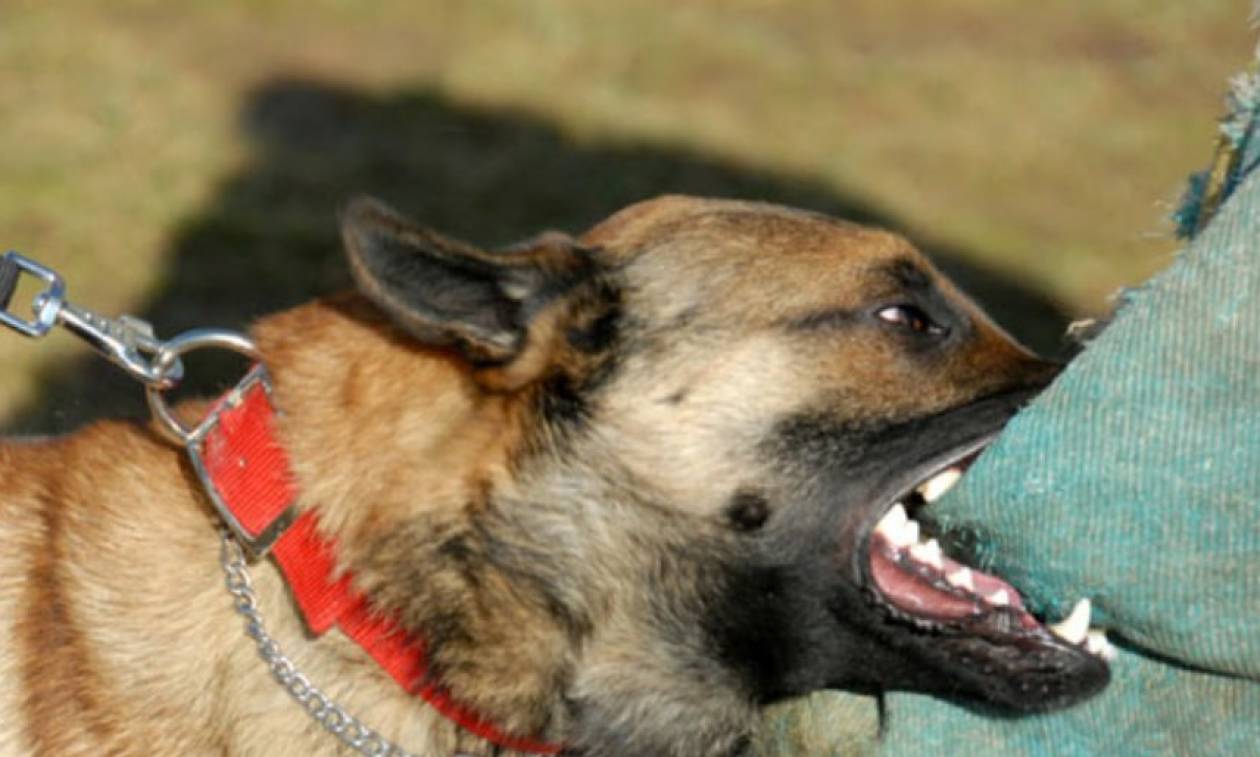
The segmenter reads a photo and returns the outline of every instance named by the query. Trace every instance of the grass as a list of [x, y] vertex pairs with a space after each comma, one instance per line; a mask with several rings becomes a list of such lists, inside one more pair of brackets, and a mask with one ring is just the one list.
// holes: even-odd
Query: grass
[[[1046, 344], [1061, 319], [1101, 311], [1110, 293], [1163, 267], [1174, 249], [1165, 219], [1187, 173], [1208, 162], [1227, 75], [1248, 63], [1253, 45], [1247, 0], [1162, 4], [1125, 0], [1042, 3], [988, 0], [731, 1], [583, 0], [188, 2], [78, 0], [62, 3], [8, 2], [0, 12], [0, 247], [17, 248], [63, 271], [76, 301], [108, 313], [135, 312], [151, 316], [162, 334], [205, 323], [232, 325], [344, 283], [333, 223], [335, 208], [350, 194], [373, 190], [435, 225], [484, 243], [501, 242], [551, 225], [575, 230], [637, 197], [674, 190], [762, 197], [816, 207], [892, 226], [922, 240], [1033, 341]], [[135, 390], [121, 377], [83, 361], [81, 348], [64, 335], [36, 344], [0, 335], [0, 429], [58, 430], [109, 409], [140, 412]]]

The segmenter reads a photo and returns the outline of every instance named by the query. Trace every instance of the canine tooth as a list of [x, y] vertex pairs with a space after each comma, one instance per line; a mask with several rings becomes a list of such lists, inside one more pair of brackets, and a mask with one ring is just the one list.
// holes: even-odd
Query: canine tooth
[[957, 571], [947, 576], [947, 581], [954, 586], [974, 593], [975, 589], [971, 570], [967, 567], [962, 567]]
[[1091, 613], [1091, 604], [1089, 599], [1084, 598], [1079, 600], [1067, 617], [1059, 623], [1047, 627], [1061, 638], [1073, 644], [1079, 644], [1086, 640]]
[[1117, 652], [1114, 646], [1112, 646], [1106, 637], [1106, 633], [1101, 629], [1090, 629], [1086, 635], [1085, 643], [1087, 651], [1109, 662], [1114, 660], [1117, 656]]
[[906, 512], [902, 503], [898, 502], [886, 513], [876, 526], [876, 531], [895, 544], [908, 519]]
[[989, 604], [996, 606], [1008, 606], [1010, 603], [1009, 593], [1004, 589], [1000, 589], [987, 597], [986, 600]]
[[962, 475], [961, 471], [957, 468], [949, 468], [934, 476], [919, 487], [918, 491], [925, 501], [929, 503], [936, 501], [959, 481]]
[[927, 543], [915, 544], [910, 547], [910, 553], [913, 558], [919, 561], [930, 565], [938, 570], [943, 570], [943, 555], [939, 544], [936, 539], [930, 539]]

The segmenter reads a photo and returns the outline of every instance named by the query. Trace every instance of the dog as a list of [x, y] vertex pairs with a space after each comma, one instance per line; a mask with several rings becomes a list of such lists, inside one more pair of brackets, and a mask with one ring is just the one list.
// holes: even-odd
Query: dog
[[[310, 682], [384, 737], [416, 754], [729, 755], [747, 751], [760, 706], [823, 688], [921, 691], [1008, 711], [1043, 711], [1079, 702], [1106, 684], [1108, 666], [1081, 641], [1046, 629], [1005, 582], [943, 554], [914, 518], [1059, 370], [1018, 345], [899, 235], [807, 212], [751, 202], [670, 196], [629, 206], [577, 238], [554, 232], [491, 252], [423, 228], [373, 199], [356, 199], [342, 215], [342, 235], [357, 289], [262, 319], [250, 331], [272, 376], [277, 437], [290, 462], [299, 511], [315, 515], [336, 567], [371, 610], [423, 646], [424, 680], [439, 688], [446, 712], [399, 684], [344, 633], [310, 631], [280, 570], [267, 558], [252, 564], [254, 591], [271, 633]], [[309, 755], [338, 753], [345, 747], [291, 701], [244, 632], [220, 573], [219, 521], [185, 456], [144, 423], [107, 421], [49, 441], [0, 443], [0, 740], [9, 754]]]

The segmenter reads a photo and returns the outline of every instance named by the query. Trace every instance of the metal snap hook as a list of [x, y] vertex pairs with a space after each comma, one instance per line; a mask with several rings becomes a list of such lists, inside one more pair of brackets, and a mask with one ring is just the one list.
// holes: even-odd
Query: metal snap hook
[[[96, 351], [148, 386], [156, 385], [164, 389], [170, 389], [182, 379], [183, 365], [177, 360], [159, 369], [148, 357], [156, 355], [161, 346], [150, 325], [141, 319], [125, 315], [117, 319], [108, 318], [76, 305], [66, 300], [66, 285], [61, 276], [53, 270], [11, 250], [0, 259], [0, 323], [30, 338], [42, 338], [54, 327], [60, 325], [86, 342]], [[23, 274], [43, 280], [46, 288], [32, 300], [33, 319], [25, 319], [14, 314], [9, 308]]]

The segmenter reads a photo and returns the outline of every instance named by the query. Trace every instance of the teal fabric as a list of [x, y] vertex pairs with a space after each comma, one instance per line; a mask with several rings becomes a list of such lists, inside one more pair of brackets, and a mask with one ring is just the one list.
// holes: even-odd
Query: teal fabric
[[1219, 124], [1219, 136], [1216, 156], [1211, 167], [1191, 176], [1181, 201], [1172, 218], [1179, 236], [1184, 239], [1192, 239], [1210, 222], [1218, 208], [1237, 188], [1241, 182], [1260, 162], [1260, 62], [1252, 64], [1252, 72], [1234, 77], [1227, 99], [1227, 115]]
[[1124, 650], [1113, 666], [1113, 680], [1103, 695], [1063, 713], [1020, 719], [982, 717], [939, 700], [913, 695], [888, 696], [880, 750], [888, 754], [953, 753], [992, 754], [1260, 754], [1260, 174], [1241, 178], [1228, 201], [1168, 270], [1126, 297], [1112, 323], [1032, 406], [1020, 414], [956, 489], [932, 508], [939, 523], [985, 545], [985, 567], [1012, 581], [1034, 606], [1060, 618], [1080, 596], [1094, 600], [1094, 625], [1106, 627]]

